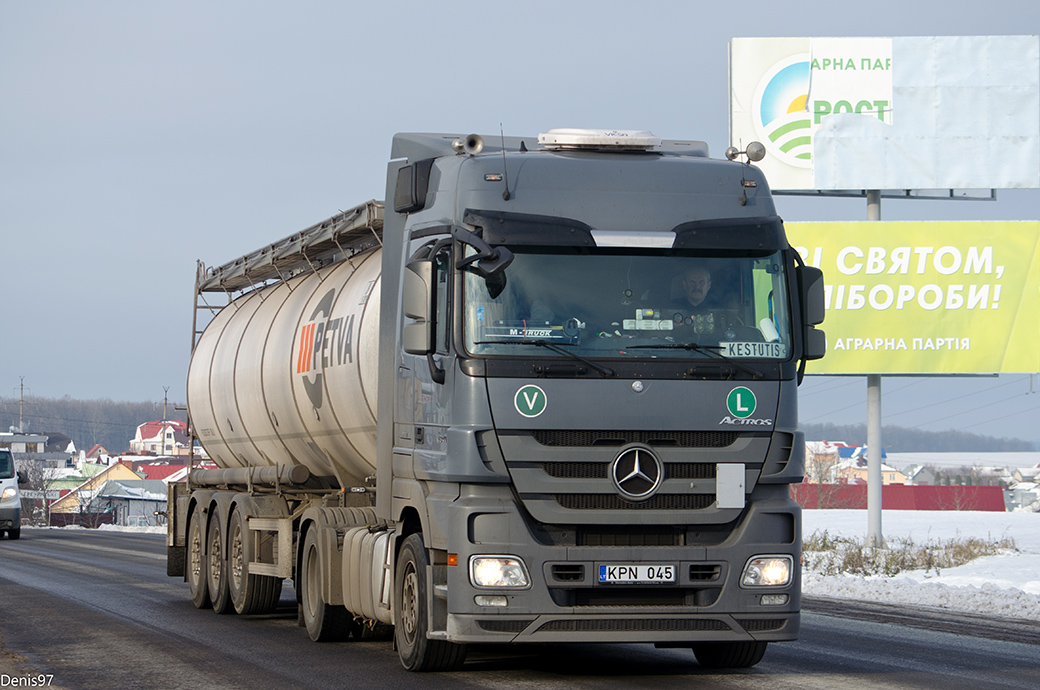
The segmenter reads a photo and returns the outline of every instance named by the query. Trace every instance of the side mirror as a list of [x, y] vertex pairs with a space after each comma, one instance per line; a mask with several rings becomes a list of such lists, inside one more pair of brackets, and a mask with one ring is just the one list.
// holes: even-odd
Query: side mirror
[[812, 360], [821, 359], [826, 353], [827, 345], [825, 332], [814, 327], [810, 326], [806, 326], [803, 342], [803, 359], [808, 360]]
[[402, 296], [404, 316], [413, 321], [404, 325], [402, 337], [403, 350], [408, 354], [423, 355], [430, 354], [433, 350], [433, 324], [431, 318], [433, 311], [433, 289], [432, 291], [433, 261], [425, 259], [408, 262], [403, 280]]
[[797, 270], [798, 281], [801, 301], [803, 330], [803, 360], [813, 360], [822, 358], [826, 352], [826, 333], [813, 327], [825, 321], [825, 299], [823, 273], [820, 269], [801, 265]]
[[24, 485], [28, 483], [28, 479], [26, 473], [23, 471], [17, 471], [17, 482], [19, 486]]
[[801, 296], [803, 323], [809, 326], [814, 326], [823, 322], [825, 317], [824, 285], [823, 272], [818, 268], [803, 266], [798, 268], [798, 280]]

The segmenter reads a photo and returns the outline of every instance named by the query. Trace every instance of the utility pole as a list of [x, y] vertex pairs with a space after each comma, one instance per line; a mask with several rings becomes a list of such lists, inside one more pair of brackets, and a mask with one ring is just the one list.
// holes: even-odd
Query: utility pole
[[[867, 543], [876, 548], [881, 548], [885, 545], [882, 530], [882, 474], [881, 467], [882, 445], [881, 404], [881, 375], [871, 373], [867, 378], [867, 391], [868, 421], [867, 425], [868, 473], [867, 487], [868, 527]], [[881, 221], [881, 190], [871, 190], [867, 192], [868, 214], [868, 221]]]
[[24, 396], [24, 376], [20, 376], [20, 389], [19, 412], [19, 433], [24, 433], [23, 418]]

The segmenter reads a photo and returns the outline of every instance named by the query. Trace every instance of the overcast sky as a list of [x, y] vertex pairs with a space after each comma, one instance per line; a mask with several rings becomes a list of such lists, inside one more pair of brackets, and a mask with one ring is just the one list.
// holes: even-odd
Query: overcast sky
[[[533, 135], [552, 127], [610, 127], [651, 130], [657, 137], [706, 140], [715, 156], [727, 147], [727, 41], [739, 36], [896, 36], [1040, 34], [1040, 7], [1035, 0], [979, 2], [652, 2], [396, 2], [378, 3], [316, 2], [0, 2], [0, 229], [4, 290], [0, 315], [0, 396], [16, 396], [21, 376], [34, 396], [160, 401], [167, 385], [172, 399], [183, 400], [191, 333], [191, 299], [197, 259], [211, 265], [225, 262], [370, 198], [382, 198], [391, 136], [398, 131], [482, 132]], [[1040, 440], [1040, 382], [1022, 375], [971, 379], [884, 379], [884, 423]], [[999, 191], [997, 202], [884, 201], [883, 220], [1040, 219], [1040, 190]], [[865, 422], [865, 378], [817, 377], [802, 386], [802, 420], [813, 422]], [[864, 220], [864, 201], [781, 198], [776, 202], [785, 220]]]

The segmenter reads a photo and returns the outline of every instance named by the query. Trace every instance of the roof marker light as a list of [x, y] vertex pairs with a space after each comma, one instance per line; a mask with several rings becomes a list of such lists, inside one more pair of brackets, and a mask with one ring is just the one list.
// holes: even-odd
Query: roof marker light
[[647, 150], [661, 146], [661, 139], [654, 136], [651, 132], [644, 130], [552, 129], [538, 135], [538, 143], [546, 147], [569, 150]]

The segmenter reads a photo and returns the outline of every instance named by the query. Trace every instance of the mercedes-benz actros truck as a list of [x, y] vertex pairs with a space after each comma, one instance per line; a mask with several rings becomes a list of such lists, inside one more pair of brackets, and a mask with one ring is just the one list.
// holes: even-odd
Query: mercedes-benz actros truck
[[468, 644], [641, 642], [692, 649], [701, 665], [742, 668], [759, 662], [769, 642], [795, 639], [799, 630], [801, 515], [788, 486], [803, 479], [804, 441], [797, 427], [797, 390], [806, 362], [824, 355], [822, 273], [804, 264], [790, 245], [760, 169], [761, 144], [712, 160], [703, 142], [659, 139], [645, 131], [551, 130], [535, 137], [396, 134], [386, 177], [386, 202], [372, 200], [218, 267], [198, 266], [188, 396], [190, 425], [209, 460], [169, 490], [168, 571], [187, 580], [194, 604], [222, 613], [257, 614], [277, 607], [285, 580], [292, 580], [301, 623], [316, 642], [391, 633], [402, 663], [409, 670], [449, 670], [462, 665]]

